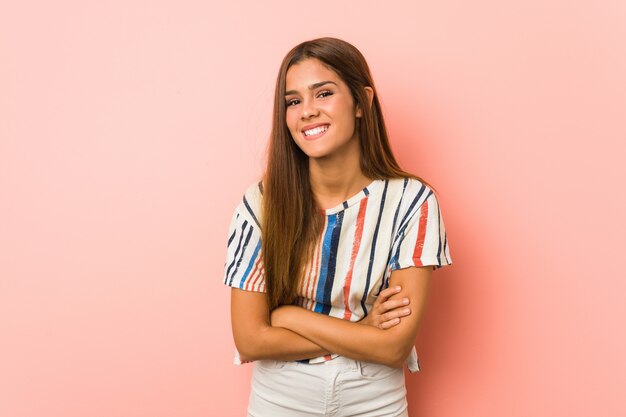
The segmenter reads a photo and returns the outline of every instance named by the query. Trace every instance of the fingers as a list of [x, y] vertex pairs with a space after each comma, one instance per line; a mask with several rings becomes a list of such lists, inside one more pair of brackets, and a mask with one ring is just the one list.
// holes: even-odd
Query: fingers
[[400, 292], [402, 287], [396, 286], [394, 287], [389, 287], [380, 292], [373, 306], [373, 310], [379, 311], [380, 315], [391, 308], [384, 308], [384, 303], [387, 302], [390, 297]]
[[406, 308], [396, 309], [381, 315], [381, 322], [393, 321], [393, 320], [410, 315], [411, 311], [408, 307]]
[[385, 302], [381, 304], [381, 310], [386, 311], [388, 311], [403, 307], [408, 305], [409, 303], [409, 299], [407, 298], [401, 298], [403, 299], [394, 300], [390, 300]]
[[396, 325], [400, 323], [401, 317], [405, 317], [411, 314], [410, 308], [406, 307], [397, 308], [386, 313], [380, 316], [380, 322], [379, 327], [382, 329], [387, 329]]
[[397, 318], [390, 321], [383, 322], [378, 326], [382, 329], [388, 329], [400, 323], [400, 319], [398, 318]]
[[397, 286], [393, 287], [389, 287], [380, 292], [377, 301], [383, 302], [387, 300], [387, 299], [395, 294], [399, 293], [401, 291], [401, 287], [400, 286]]
[[381, 321], [379, 325], [380, 329], [388, 329], [397, 325], [400, 323], [402, 317], [408, 316], [411, 313], [409, 307], [404, 309], [397, 309], [391, 312], [381, 316]]
[[396, 286], [394, 287], [390, 287], [380, 292], [370, 314], [373, 321], [373, 325], [382, 329], [387, 329], [395, 326], [399, 324], [402, 318], [411, 314], [411, 310], [407, 307], [410, 301], [407, 297], [393, 300], [388, 299], [401, 291], [401, 286]]

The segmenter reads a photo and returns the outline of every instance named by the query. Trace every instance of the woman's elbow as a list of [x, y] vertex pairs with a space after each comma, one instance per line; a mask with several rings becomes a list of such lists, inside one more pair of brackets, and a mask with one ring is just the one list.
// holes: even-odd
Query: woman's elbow
[[235, 346], [241, 360], [245, 362], [263, 359], [263, 344], [262, 337], [264, 329], [259, 329], [249, 334], [244, 334], [234, 337]]
[[243, 362], [248, 362], [253, 361], [257, 359], [256, 351], [252, 343], [235, 343], [236, 348], [240, 359]]
[[405, 346], [397, 346], [387, 350], [385, 356], [381, 362], [385, 365], [394, 368], [402, 368], [406, 360], [410, 353], [412, 346], [407, 347]]

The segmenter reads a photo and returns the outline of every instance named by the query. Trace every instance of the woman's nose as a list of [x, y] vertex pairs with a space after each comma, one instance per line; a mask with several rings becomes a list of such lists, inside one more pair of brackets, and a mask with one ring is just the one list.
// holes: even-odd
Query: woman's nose
[[312, 100], [304, 100], [303, 104], [302, 113], [301, 115], [303, 119], [307, 119], [312, 117], [318, 115], [319, 112], [315, 105], [314, 101]]

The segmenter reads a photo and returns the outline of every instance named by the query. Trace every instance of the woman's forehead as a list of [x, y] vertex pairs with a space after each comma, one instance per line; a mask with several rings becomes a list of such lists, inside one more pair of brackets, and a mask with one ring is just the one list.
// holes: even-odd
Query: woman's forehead
[[286, 73], [286, 90], [305, 90], [311, 86], [326, 81], [332, 81], [336, 84], [344, 83], [343, 82], [336, 72], [329, 68], [320, 61], [314, 58], [309, 58], [292, 65]]

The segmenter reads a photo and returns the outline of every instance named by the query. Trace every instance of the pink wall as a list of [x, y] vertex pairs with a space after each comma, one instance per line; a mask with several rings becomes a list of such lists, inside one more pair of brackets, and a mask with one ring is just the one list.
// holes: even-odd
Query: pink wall
[[270, 118], [272, 88], [280, 59], [296, 42], [330, 34], [353, 42], [369, 59], [385, 109], [395, 148], [404, 166], [431, 181], [439, 190], [455, 265], [438, 272], [418, 343], [423, 372], [408, 378], [412, 417], [625, 416], [626, 342], [624, 335], [626, 277], [619, 263], [625, 246], [624, 143], [626, 136], [626, 4], [622, 1], [566, 0], [394, 2], [392, 8], [375, 1], [295, 3], [288, 1], [211, 6], [206, 2], [143, 1], [63, 2], [6, 2], [0, 8], [0, 415], [10, 417], [165, 417], [242, 416], [246, 405], [250, 367], [233, 367], [229, 318], [229, 291], [221, 284], [228, 220], [242, 192], [260, 174]]

